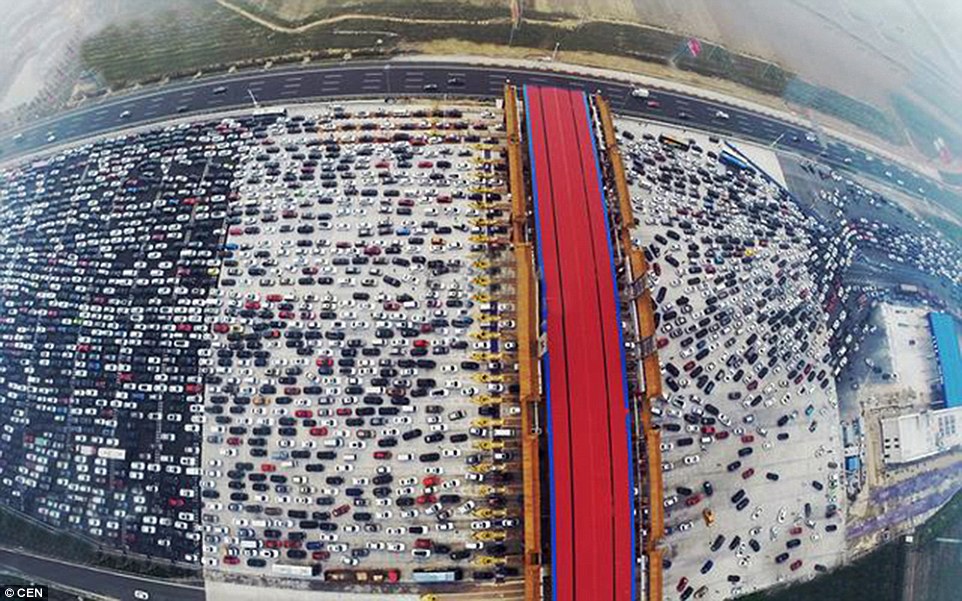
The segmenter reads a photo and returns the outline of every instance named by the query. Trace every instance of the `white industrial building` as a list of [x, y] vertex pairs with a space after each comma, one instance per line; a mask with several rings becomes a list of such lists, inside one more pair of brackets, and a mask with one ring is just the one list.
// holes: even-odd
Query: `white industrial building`
[[883, 459], [886, 464], [898, 464], [912, 462], [945, 452], [962, 444], [962, 406], [944, 409], [927, 411], [881, 420], [881, 425], [883, 448]]

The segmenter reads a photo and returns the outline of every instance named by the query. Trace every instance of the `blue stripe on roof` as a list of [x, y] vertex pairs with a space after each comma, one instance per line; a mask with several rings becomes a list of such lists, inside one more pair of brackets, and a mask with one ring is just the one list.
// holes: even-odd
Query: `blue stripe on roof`
[[[557, 574], [557, 556], [555, 545], [557, 538], [556, 533], [555, 492], [555, 466], [554, 455], [550, 451], [553, 447], [553, 424], [551, 406], [550, 367], [549, 354], [546, 352], [543, 359], [544, 380], [547, 420], [549, 471], [551, 541], [551, 549], [552, 574]], [[536, 163], [533, 149], [529, 106], [528, 85], [523, 90], [525, 109], [525, 115], [531, 171], [532, 193], [536, 215], [535, 224], [538, 266], [544, 265], [541, 241], [540, 217], [536, 173]], [[547, 313], [544, 295], [543, 269], [539, 269], [539, 303], [544, 319], [539, 321], [539, 335], [540, 333], [540, 323], [546, 323]], [[557, 600], [557, 589], [552, 586], [552, 599]]]
[[960, 351], [960, 334], [954, 319], [949, 313], [930, 312], [929, 319], [939, 360], [944, 395], [946, 407], [957, 407], [962, 406], [962, 351]]

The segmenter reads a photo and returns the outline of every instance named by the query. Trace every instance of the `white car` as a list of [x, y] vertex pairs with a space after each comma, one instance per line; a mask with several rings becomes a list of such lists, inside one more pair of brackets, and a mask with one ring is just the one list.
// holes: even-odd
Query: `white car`
[[133, 593], [135, 599], [142, 601], [147, 601], [150, 597], [149, 593], [143, 590], [137, 589]]

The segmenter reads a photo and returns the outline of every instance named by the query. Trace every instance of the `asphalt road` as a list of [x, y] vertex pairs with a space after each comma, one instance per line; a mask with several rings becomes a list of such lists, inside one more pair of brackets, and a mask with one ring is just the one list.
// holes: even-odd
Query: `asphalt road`
[[125, 601], [134, 599], [134, 590], [142, 590], [149, 593], [151, 601], [203, 601], [205, 597], [204, 588], [161, 582], [85, 566], [76, 565], [0, 548], [0, 565], [14, 569], [26, 575], [57, 582], [70, 587]]
[[[730, 106], [671, 92], [653, 89], [652, 97], [662, 105], [656, 109], [647, 108], [644, 100], [631, 98], [631, 86], [610, 80], [560, 73], [449, 63], [395, 62], [357, 63], [242, 72], [167, 85], [161, 88], [114, 97], [62, 114], [5, 136], [0, 142], [0, 157], [8, 157], [123, 127], [190, 114], [250, 106], [254, 100], [272, 104], [322, 98], [411, 95], [426, 96], [501, 96], [506, 79], [516, 84], [541, 84], [601, 92], [608, 98], [616, 112], [727, 133], [813, 156], [821, 154], [821, 160], [843, 169], [853, 169], [886, 182], [914, 195], [925, 194], [950, 205], [959, 199], [933, 182], [911, 171], [833, 140], [825, 148], [804, 138], [809, 131], [790, 123]], [[718, 110], [727, 113], [728, 119], [715, 118]], [[461, 84], [448, 84], [450, 78], [457, 78]]]

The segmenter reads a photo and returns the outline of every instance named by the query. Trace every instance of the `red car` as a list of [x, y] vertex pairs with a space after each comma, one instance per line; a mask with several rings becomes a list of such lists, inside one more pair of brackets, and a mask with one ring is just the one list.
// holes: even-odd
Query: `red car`
[[681, 592], [687, 587], [688, 581], [687, 577], [682, 577], [679, 581], [675, 589], [679, 592]]
[[416, 497], [416, 503], [420, 505], [432, 504], [436, 502], [436, 496], [429, 494], [424, 494]]
[[790, 534], [794, 535], [798, 535], [802, 533], [802, 528], [799, 526], [795, 526], [797, 527], [793, 527], [790, 531]]
[[261, 465], [261, 471], [264, 472], [275, 472], [277, 467], [272, 464], [266, 463]]
[[649, 108], [656, 109], [661, 107], [660, 102], [656, 100], [648, 100], [645, 105]]
[[414, 541], [414, 547], [420, 549], [429, 549], [432, 547], [432, 543], [430, 539], [419, 538]]
[[664, 337], [657, 339], [657, 348], [661, 349], [668, 345], [669, 341], [669, 339]]
[[308, 418], [313, 417], [313, 411], [304, 409], [299, 410], [295, 411], [295, 416], [299, 418]]
[[718, 440], [723, 440], [728, 438], [729, 434], [727, 431], [722, 431], [715, 434], [715, 438]]
[[755, 471], [754, 468], [747, 468], [741, 475], [743, 479], [747, 479], [754, 475]]
[[329, 559], [330, 555], [329, 551], [324, 550], [321, 550], [312, 552], [312, 559], [317, 560], [325, 560]]
[[279, 302], [283, 300], [283, 295], [279, 294], [270, 294], [265, 298], [270, 302]]
[[429, 344], [427, 340], [421, 339], [417, 339], [413, 341], [413, 346], [417, 348], [426, 348]]
[[241, 438], [239, 437], [231, 437], [226, 440], [228, 445], [233, 446], [240, 446], [243, 442]]
[[700, 493], [694, 495], [685, 500], [687, 506], [694, 506], [698, 504], [703, 498]]
[[710, 435], [715, 434], [716, 430], [713, 426], [703, 426], [702, 429], [702, 433], [706, 435]]
[[230, 565], [236, 565], [240, 563], [240, 559], [238, 557], [234, 556], [225, 556], [223, 559], [224, 563]]
[[333, 516], [337, 517], [342, 515], [350, 511], [350, 505], [345, 504], [335, 508], [332, 512]]
[[374, 451], [374, 459], [385, 460], [390, 460], [392, 456], [391, 451]]
[[347, 416], [352, 415], [352, 409], [347, 407], [341, 407], [336, 410], [336, 414], [339, 416]]
[[802, 560], [798, 559], [799, 560], [795, 560], [790, 566], [791, 571], [795, 571], [802, 566]]
[[309, 431], [312, 436], [326, 436], [328, 433], [328, 429], [325, 427], [312, 427]]
[[423, 479], [423, 485], [426, 487], [431, 487], [436, 486], [441, 483], [441, 479], [437, 476], [428, 476]]
[[754, 437], [755, 436], [746, 434], [741, 437], [741, 441], [746, 444], [751, 443], [754, 441]]

